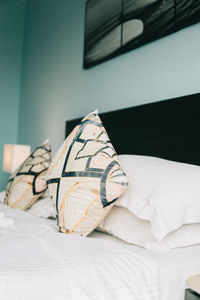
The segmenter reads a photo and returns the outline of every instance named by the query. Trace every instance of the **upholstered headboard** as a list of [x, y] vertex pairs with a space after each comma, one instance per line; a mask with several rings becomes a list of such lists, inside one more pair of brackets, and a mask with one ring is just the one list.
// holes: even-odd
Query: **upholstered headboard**
[[[102, 120], [113, 144], [118, 154], [131, 154], [155, 156], [172, 160], [200, 165], [200, 94], [191, 95], [182, 97], [153, 103], [99, 114]], [[66, 127], [65, 136], [67, 136], [78, 123], [81, 119], [66, 121]]]

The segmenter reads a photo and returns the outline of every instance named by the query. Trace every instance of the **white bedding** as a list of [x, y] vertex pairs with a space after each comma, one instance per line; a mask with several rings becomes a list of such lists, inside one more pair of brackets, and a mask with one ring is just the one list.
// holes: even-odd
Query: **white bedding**
[[147, 252], [136, 251], [133, 247], [128, 246], [113, 239], [107, 240], [104, 235], [96, 233], [94, 238], [89, 238], [65, 235], [57, 233], [55, 221], [44, 220], [22, 211], [13, 210], [0, 203], [0, 212], [4, 212], [5, 216], [13, 219], [15, 223], [11, 227], [0, 229], [0, 299], [3, 300], [58, 300], [80, 300], [110, 300], [114, 299], [125, 300], [159, 300], [159, 272], [157, 263], [150, 256]]
[[91, 236], [96, 238], [110, 240], [113, 244], [113, 249], [115, 246], [115, 244], [124, 244], [135, 253], [141, 253], [139, 254], [148, 253], [153, 260], [157, 262], [159, 266], [160, 276], [160, 287], [161, 300], [184, 300], [184, 291], [186, 287], [185, 283], [186, 279], [196, 274], [200, 274], [200, 245], [191, 246], [187, 247], [172, 249], [168, 251], [153, 252], [140, 247], [128, 244], [116, 238], [106, 234], [98, 232], [94, 232]]

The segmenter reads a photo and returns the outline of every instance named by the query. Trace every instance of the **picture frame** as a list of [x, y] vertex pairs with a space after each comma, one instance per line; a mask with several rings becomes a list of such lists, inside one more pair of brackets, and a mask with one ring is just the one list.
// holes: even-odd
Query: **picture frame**
[[185, 27], [200, 21], [200, 0], [89, 0], [86, 2], [85, 25], [84, 54], [84, 60], [83, 67], [87, 69], [98, 64], [148, 43], [179, 30]]

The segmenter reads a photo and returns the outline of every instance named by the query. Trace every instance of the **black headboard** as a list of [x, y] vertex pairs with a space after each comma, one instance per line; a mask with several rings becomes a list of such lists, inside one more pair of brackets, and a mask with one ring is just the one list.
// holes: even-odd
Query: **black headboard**
[[[100, 114], [100, 117], [103, 122], [115, 149], [118, 154], [131, 154], [155, 156], [172, 160], [200, 165], [200, 94], [191, 95], [182, 97], [153, 103], [114, 111]], [[66, 129], [65, 136], [67, 136], [78, 123], [81, 119], [66, 121]]]

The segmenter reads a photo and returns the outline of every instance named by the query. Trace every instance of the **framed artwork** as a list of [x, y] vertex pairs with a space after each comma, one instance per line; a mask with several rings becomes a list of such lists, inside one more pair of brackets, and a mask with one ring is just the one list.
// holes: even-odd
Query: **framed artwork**
[[86, 69], [121, 54], [131, 50], [176, 31], [184, 27], [200, 21], [200, 0], [88, 0], [86, 4], [85, 30], [84, 53], [84, 68]]

